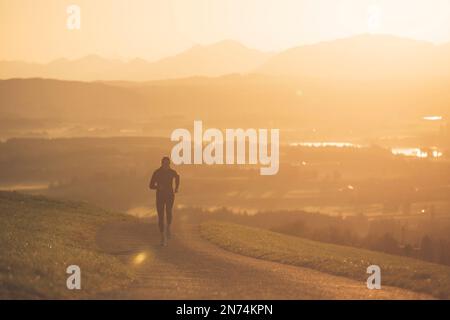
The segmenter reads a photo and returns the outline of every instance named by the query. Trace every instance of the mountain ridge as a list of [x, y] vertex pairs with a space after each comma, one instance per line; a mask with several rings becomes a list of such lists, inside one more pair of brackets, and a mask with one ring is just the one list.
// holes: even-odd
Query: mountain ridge
[[0, 61], [0, 79], [23, 78], [39, 78], [82, 81], [124, 81], [141, 82], [170, 79], [180, 79], [194, 77], [217, 77], [233, 74], [259, 74], [292, 77], [359, 81], [395, 78], [401, 81], [412, 77], [443, 78], [450, 78], [450, 43], [437, 45], [430, 42], [416, 40], [389, 35], [378, 35], [362, 34], [356, 36], [293, 47], [277, 53], [264, 52], [249, 48], [239, 42], [232, 40], [225, 40], [209, 45], [195, 45], [180, 53], [151, 62], [138, 57], [125, 62], [115, 59], [106, 59], [98, 55], [93, 54], [72, 60], [61, 58], [46, 64], [40, 64], [15, 61]]
[[123, 80], [132, 81], [146, 81], [170, 78], [181, 78], [195, 75], [212, 77], [232, 73], [248, 73], [264, 62], [272, 54], [247, 47], [236, 41], [230, 40], [225, 40], [209, 45], [196, 45], [180, 53], [154, 61], [150, 61], [137, 57], [126, 62], [115, 59], [107, 59], [95, 54], [91, 54], [77, 59], [60, 58], [45, 64], [16, 61], [0, 61], [0, 79], [23, 78], [52, 78], [62, 80], [93, 81]]

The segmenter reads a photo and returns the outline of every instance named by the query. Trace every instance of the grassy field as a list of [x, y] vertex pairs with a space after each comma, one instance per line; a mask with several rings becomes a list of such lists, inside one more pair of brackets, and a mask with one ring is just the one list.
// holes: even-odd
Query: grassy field
[[399, 256], [392, 255], [361, 249], [318, 242], [281, 234], [265, 230], [227, 223], [219, 222], [205, 222], [200, 227], [201, 235], [206, 239], [223, 248], [243, 255], [313, 269], [331, 274], [350, 278], [365, 282], [369, 275], [365, 273], [368, 266], [374, 264], [380, 266], [382, 285], [388, 285], [431, 294], [437, 298], [450, 299], [450, 267]]
[[[113, 256], [99, 252], [96, 247], [95, 236], [97, 228], [108, 221], [133, 219], [125, 215], [110, 212], [78, 202], [51, 200], [43, 197], [26, 195], [10, 192], [0, 192], [0, 299], [71, 299], [88, 298], [98, 293], [120, 288], [132, 281], [134, 276], [123, 263]], [[81, 267], [81, 290], [68, 290], [66, 286], [66, 267], [73, 264]]]

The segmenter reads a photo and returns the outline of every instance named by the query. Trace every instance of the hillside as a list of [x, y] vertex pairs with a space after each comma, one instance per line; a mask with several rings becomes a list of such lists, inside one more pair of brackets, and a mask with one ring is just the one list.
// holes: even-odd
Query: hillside
[[[111, 255], [100, 252], [95, 243], [96, 232], [99, 227], [110, 221], [132, 221], [130, 217], [124, 215], [106, 211], [83, 203], [53, 200], [38, 196], [32, 196], [7, 192], [0, 192], [0, 217], [2, 222], [0, 228], [0, 299], [71, 299], [86, 298], [100, 293], [119, 289], [129, 284], [134, 276], [119, 259]], [[66, 286], [66, 268], [70, 265], [78, 265], [81, 269], [82, 275], [81, 282], [82, 290], [69, 291]]]
[[[324, 245], [316, 245], [313, 252], [306, 250], [297, 259], [305, 258], [312, 262], [305, 269], [245, 256], [249, 252], [242, 251], [240, 255], [223, 250], [205, 240], [202, 236], [214, 241], [234, 237], [226, 242], [232, 246], [238, 241], [242, 250], [262, 241], [269, 241], [270, 245], [264, 243], [264, 250], [276, 249], [280, 262], [294, 264], [286, 254], [299, 247], [299, 242], [290, 243], [282, 242], [276, 237], [262, 237], [258, 230], [236, 225], [208, 223], [201, 226], [201, 235], [197, 224], [192, 224], [186, 216], [180, 216], [173, 228], [174, 236], [167, 247], [159, 247], [159, 234], [154, 220], [142, 221], [77, 202], [53, 200], [39, 196], [32, 196], [0, 191], [0, 214], [2, 221], [0, 228], [0, 298], [7, 299], [169, 299], [431, 299], [428, 295], [384, 285], [384, 290], [369, 291], [363, 281], [346, 278], [345, 270], [354, 271], [352, 263], [359, 251], [337, 250], [337, 258], [324, 250]], [[82, 271], [81, 291], [72, 291], [66, 289], [66, 267], [73, 264], [79, 265]], [[312, 263], [319, 262], [339, 270], [342, 276], [335, 276], [323, 268], [325, 272], [314, 271]], [[434, 270], [430, 268], [414, 275], [426, 290], [430, 284], [427, 279]], [[446, 290], [447, 281], [444, 277], [436, 289]], [[274, 255], [269, 253], [264, 259], [273, 260]], [[432, 274], [431, 284], [435, 285], [435, 273]], [[309, 244], [304, 243], [302, 248], [307, 249]], [[343, 260], [344, 254], [349, 261]]]
[[367, 267], [374, 264], [380, 266], [381, 272], [382, 285], [389, 285], [421, 292], [429, 293], [437, 297], [449, 299], [450, 295], [450, 267], [421, 261], [409, 258], [349, 247], [323, 243], [285, 235], [265, 230], [226, 223], [214, 222], [209, 222], [201, 225], [201, 232], [202, 236], [218, 246], [236, 253], [256, 258], [313, 269], [338, 276], [343, 276], [365, 282], [368, 276], [366, 272]]
[[[82, 124], [87, 130], [91, 127], [107, 128], [113, 126], [119, 127], [109, 135], [118, 135], [121, 128], [131, 127], [137, 132], [151, 132], [161, 129], [159, 135], [167, 136], [175, 128], [191, 126], [194, 119], [201, 119], [212, 127], [271, 127], [275, 125], [281, 128], [307, 131], [313, 129], [325, 135], [341, 136], [353, 131], [354, 135], [377, 136], [400, 134], [412, 135], [411, 129], [426, 115], [450, 116], [450, 93], [448, 89], [450, 81], [439, 81], [428, 78], [409, 77], [407, 81], [371, 81], [349, 81], [310, 79], [297, 79], [266, 75], [231, 75], [215, 78], [189, 78], [138, 83], [126, 82], [89, 83], [40, 79], [20, 79], [0, 81], [0, 120], [3, 128], [18, 129], [5, 135], [21, 136], [17, 131], [26, 128], [37, 131], [47, 129], [50, 125], [37, 124], [32, 128], [29, 122], [38, 119], [65, 119], [75, 131]], [[108, 119], [117, 119], [121, 122], [110, 124]], [[86, 121], [98, 121], [90, 126]], [[125, 120], [133, 122], [130, 126]]]
[[43, 118], [47, 117], [56, 118], [85, 119], [106, 118], [122, 118], [139, 117], [145, 111], [151, 109], [140, 96], [126, 88], [114, 87], [100, 83], [93, 83], [44, 79], [13, 79], [0, 82], [0, 115], [4, 114], [32, 118]]

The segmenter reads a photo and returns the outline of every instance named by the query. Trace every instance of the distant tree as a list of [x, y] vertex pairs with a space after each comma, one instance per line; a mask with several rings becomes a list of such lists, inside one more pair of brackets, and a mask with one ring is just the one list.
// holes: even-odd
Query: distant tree
[[429, 261], [433, 261], [434, 256], [433, 249], [433, 242], [430, 236], [426, 235], [422, 238], [420, 248], [420, 255], [422, 259]]
[[412, 256], [413, 256], [414, 251], [412, 246], [410, 244], [406, 244], [403, 248], [403, 255], [411, 257]]
[[438, 247], [438, 262], [442, 264], [450, 265], [450, 254], [449, 247], [450, 243], [449, 242], [442, 239], [440, 239]]
[[394, 254], [399, 252], [399, 245], [397, 241], [392, 235], [391, 233], [385, 233], [381, 240], [380, 246], [382, 251]]

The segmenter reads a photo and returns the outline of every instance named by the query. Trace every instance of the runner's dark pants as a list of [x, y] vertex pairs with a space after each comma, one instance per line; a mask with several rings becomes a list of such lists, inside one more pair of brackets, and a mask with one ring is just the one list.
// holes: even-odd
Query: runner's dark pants
[[172, 193], [161, 192], [157, 192], [156, 199], [156, 204], [158, 216], [159, 225], [159, 229], [161, 233], [164, 232], [165, 222], [164, 216], [166, 216], [167, 224], [167, 226], [170, 226], [172, 221], [172, 210], [174, 202], [174, 194]]

